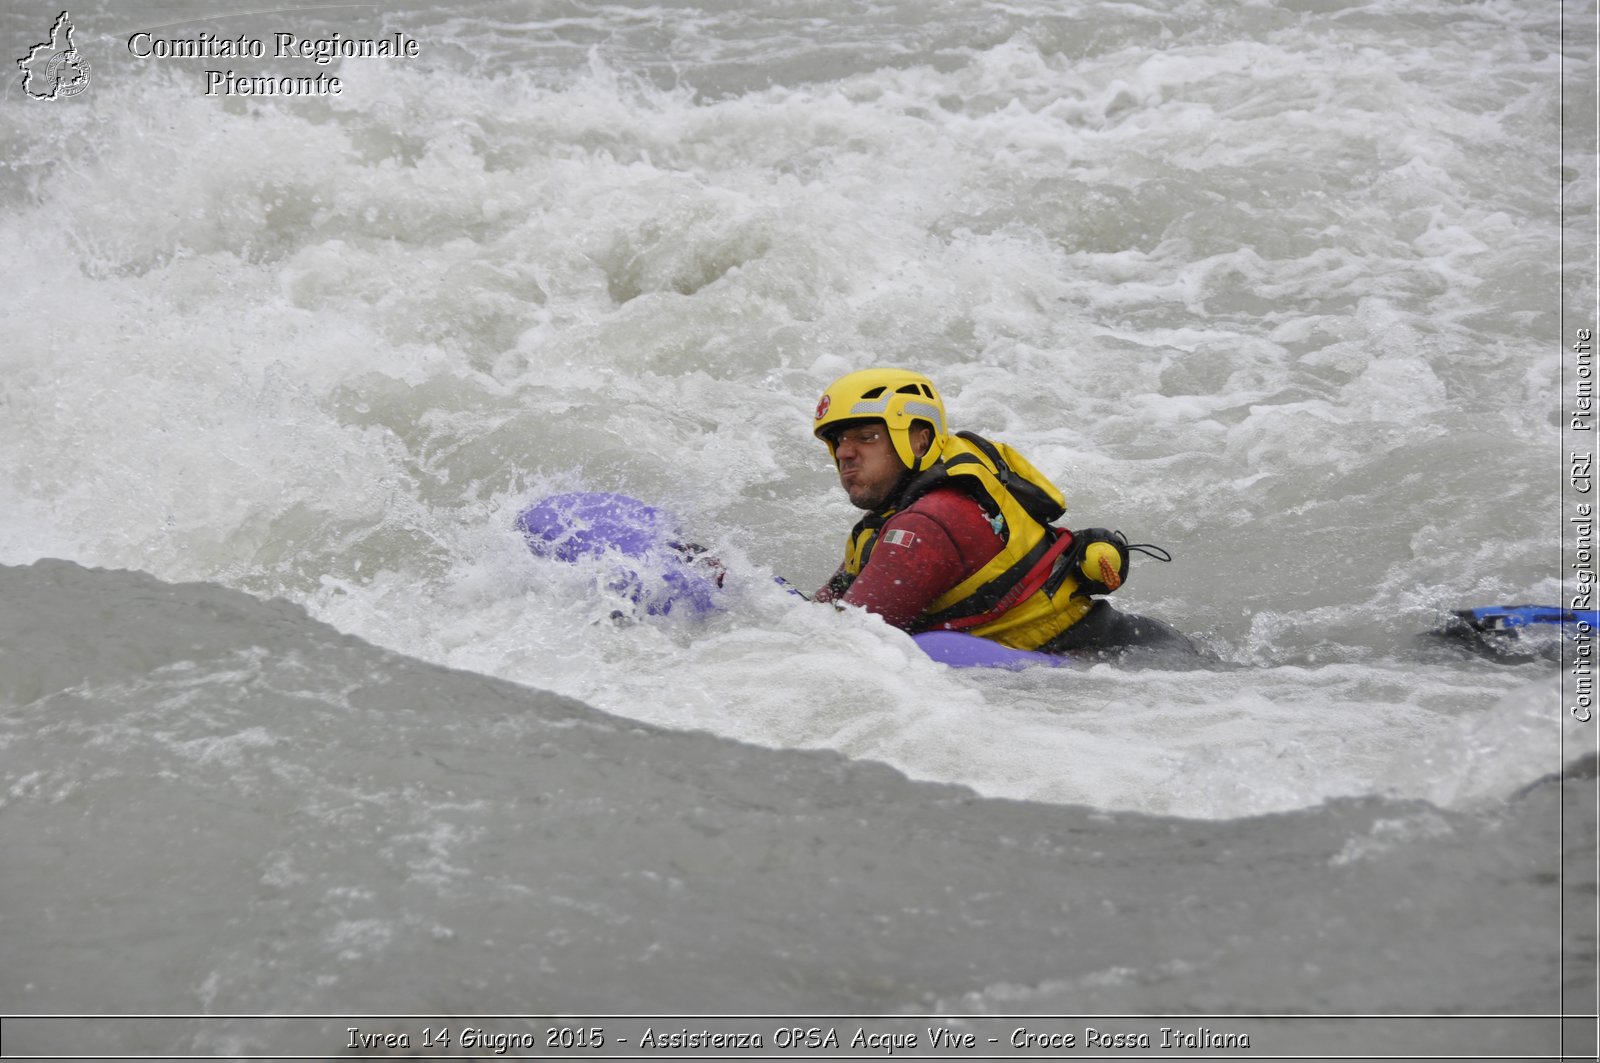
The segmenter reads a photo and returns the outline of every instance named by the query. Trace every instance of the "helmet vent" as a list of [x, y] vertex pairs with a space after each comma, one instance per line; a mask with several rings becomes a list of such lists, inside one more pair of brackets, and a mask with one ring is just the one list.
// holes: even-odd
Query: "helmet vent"
[[878, 386], [862, 393], [861, 398], [866, 399], [872, 399], [881, 396], [886, 389], [882, 386]]
[[896, 393], [905, 394], [912, 394], [914, 395], [922, 393], [917, 384], [913, 383], [904, 385], [896, 389]]

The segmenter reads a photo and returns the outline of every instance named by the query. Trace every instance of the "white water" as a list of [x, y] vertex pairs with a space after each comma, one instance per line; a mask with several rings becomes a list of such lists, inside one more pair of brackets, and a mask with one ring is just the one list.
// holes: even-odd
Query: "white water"
[[[8, 1051], [52, 1055], [343, 1054], [346, 1022], [298, 1015], [701, 1013], [1288, 1015], [1269, 1054], [1559, 1055], [1583, 1030], [1519, 1016], [1593, 1013], [1594, 809], [1592, 731], [1563, 723], [1556, 661], [1492, 659], [1416, 638], [1454, 608], [1559, 597], [1561, 321], [1592, 314], [1595, 154], [1593, 4], [1260, 0], [1235, 4], [842, 2], [678, 6], [478, 0], [386, 6], [368, 23], [215, 17], [213, 33], [412, 34], [419, 59], [334, 62], [345, 92], [325, 100], [205, 98], [202, 61], [133, 59], [125, 37], [193, 12], [147, 2], [73, 6], [89, 89], [53, 104], [0, 95], [0, 845], [0, 997]], [[1067, 490], [1071, 521], [1166, 545], [1174, 564], [1138, 563], [1118, 602], [1190, 632], [1212, 656], [1199, 670], [1102, 665], [998, 674], [944, 669], [873, 618], [798, 602], [773, 577], [814, 588], [834, 569], [853, 515], [808, 427], [819, 390], [845, 370], [888, 362], [926, 370], [944, 390], [954, 424], [1010, 441]], [[616, 624], [598, 572], [533, 559], [511, 525], [524, 504], [567, 489], [621, 491], [674, 510], [730, 570], [723, 612]], [[36, 11], [4, 8], [0, 30], [15, 56], [49, 29]], [[27, 1015], [283, 1016], [58, 1024]], [[1386, 1026], [1317, 1017], [1411, 1015]]]
[[[0, 563], [58, 557], [285, 597], [380, 647], [570, 695], [617, 714], [778, 747], [826, 747], [992, 795], [1222, 819], [1375, 793], [1467, 807], [1561, 767], [1559, 711], [1550, 662], [1510, 665], [1410, 645], [1449, 608], [1557, 598], [1560, 196], [1579, 230], [1595, 175], [1592, 149], [1559, 157], [1560, 10], [1548, 4], [1277, 3], [1232, 6], [1093, 4], [1069, 14], [1017, 6], [810, 5], [804, 19], [764, 10], [565, 5], [510, 17], [498, 6], [393, 9], [384, 22], [421, 38], [422, 59], [338, 63], [345, 93], [322, 101], [205, 99], [198, 63], [133, 60], [117, 49], [141, 17], [130, 8], [76, 13], [99, 73], [83, 97], [43, 106], [10, 94], [0, 120], [9, 165], [0, 174]], [[808, 428], [815, 397], [834, 375], [874, 363], [923, 369], [945, 390], [953, 424], [1007, 439], [1067, 490], [1071, 523], [1115, 527], [1173, 550], [1174, 565], [1140, 564], [1119, 600], [1194, 634], [1226, 668], [985, 675], [944, 670], [873, 619], [800, 604], [771, 584], [776, 573], [810, 589], [831, 573], [853, 515]], [[510, 528], [517, 509], [545, 492], [619, 490], [674, 509], [732, 570], [724, 614], [617, 626], [587, 575], [536, 562]], [[1567, 58], [1568, 83], [1592, 89], [1592, 53], [1577, 40]], [[1568, 246], [1569, 269], [1593, 270], [1593, 248]]]

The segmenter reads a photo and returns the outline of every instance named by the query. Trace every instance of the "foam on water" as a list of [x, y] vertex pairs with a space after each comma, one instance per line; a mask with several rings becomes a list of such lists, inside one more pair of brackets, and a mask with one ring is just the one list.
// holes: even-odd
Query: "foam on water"
[[[1548, 701], [1548, 667], [1431, 656], [1407, 645], [1450, 607], [1555, 597], [1557, 375], [1558, 193], [1593, 179], [1592, 158], [1558, 178], [1544, 162], [1557, 136], [1559, 18], [1535, 5], [1499, 4], [1443, 13], [1379, 1], [1345, 5], [1097, 5], [1078, 13], [953, 6], [922, 22], [908, 7], [812, 5], [821, 30], [763, 12], [635, 11], [575, 4], [514, 26], [481, 10], [409, 11], [424, 61], [341, 63], [342, 96], [298, 103], [204, 99], [193, 66], [122, 63], [72, 105], [0, 113], [10, 167], [0, 178], [1, 312], [0, 563], [55, 556], [288, 597], [344, 630], [426, 659], [568, 694], [642, 720], [783, 747], [827, 747], [991, 794], [1223, 818], [1371, 793], [1461, 802], [1502, 794], [1559, 765], [1560, 727]], [[878, 362], [916, 365], [944, 388], [954, 424], [1006, 438], [1067, 489], [1072, 524], [1114, 526], [1175, 551], [1173, 566], [1138, 565], [1125, 600], [1194, 634], [1227, 668], [994, 676], [948, 672], [874, 620], [804, 606], [770, 586], [775, 573], [814, 587], [833, 569], [851, 512], [808, 429], [814, 399], [833, 375]], [[676, 510], [731, 570], [727, 613], [616, 626], [590, 572], [557, 570], [527, 555], [510, 520], [534, 496], [579, 489], [622, 491]]]

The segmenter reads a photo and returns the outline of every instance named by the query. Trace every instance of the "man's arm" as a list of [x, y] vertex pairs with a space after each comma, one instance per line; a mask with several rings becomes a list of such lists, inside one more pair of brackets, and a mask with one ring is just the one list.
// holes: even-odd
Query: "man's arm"
[[845, 583], [847, 576], [843, 563], [825, 584], [812, 595], [810, 600], [817, 602], [835, 602], [842, 596], [838, 588]]
[[969, 567], [957, 545], [943, 524], [914, 508], [893, 516], [882, 528], [867, 564], [839, 602], [860, 606], [883, 617], [887, 623], [904, 630], [914, 629], [918, 618], [937, 597], [967, 577]]

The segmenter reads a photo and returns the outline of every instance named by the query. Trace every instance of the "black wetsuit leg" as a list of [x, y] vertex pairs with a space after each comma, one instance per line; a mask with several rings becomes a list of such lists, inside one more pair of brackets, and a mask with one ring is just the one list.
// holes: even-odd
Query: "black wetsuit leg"
[[1083, 618], [1040, 648], [1043, 652], [1064, 654], [1100, 650], [1118, 650], [1136, 647], [1195, 654], [1199, 652], [1189, 639], [1164, 622], [1147, 617], [1121, 612], [1100, 598]]

